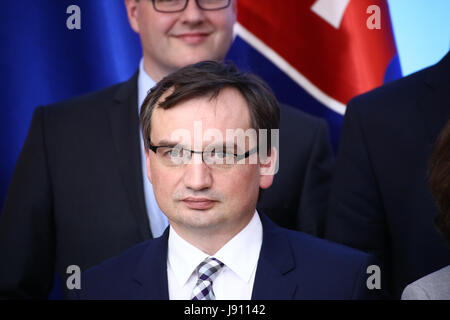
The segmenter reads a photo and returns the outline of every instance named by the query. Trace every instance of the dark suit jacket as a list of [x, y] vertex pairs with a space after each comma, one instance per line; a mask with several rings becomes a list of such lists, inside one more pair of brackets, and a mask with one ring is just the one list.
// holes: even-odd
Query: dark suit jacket
[[[151, 232], [146, 211], [141, 168], [137, 103], [137, 73], [130, 80], [95, 93], [50, 106], [36, 108], [29, 132], [17, 163], [0, 219], [0, 297], [33, 298], [46, 298], [49, 292], [56, 269], [65, 284], [67, 266], [75, 264], [84, 269], [122, 252], [126, 249], [151, 237]], [[327, 128], [325, 122], [283, 105], [281, 109], [280, 152], [281, 164], [273, 186], [263, 194], [260, 207], [268, 212], [281, 225], [314, 233], [321, 232], [325, 216], [332, 157], [329, 146]]]
[[[369, 276], [366, 272], [368, 266], [375, 263], [372, 257], [362, 252], [299, 232], [288, 230], [277, 226], [262, 214], [261, 219], [263, 227], [263, 241], [258, 262], [252, 295], [252, 299], [264, 300], [291, 299], [369, 299], [381, 293], [367, 289], [366, 282]], [[162, 237], [144, 242], [128, 250], [119, 256], [106, 261], [100, 265], [89, 269], [81, 275], [81, 290], [72, 290], [70, 297], [76, 299], [169, 299], [167, 272], [167, 250], [169, 227]]]
[[436, 138], [450, 116], [450, 53], [441, 62], [434, 66], [382, 87], [354, 99], [349, 103], [344, 121], [330, 202], [330, 209], [327, 225], [326, 238], [375, 254], [384, 263], [383, 276], [395, 297], [399, 298], [405, 286], [423, 276], [450, 264], [450, 251], [433, 226], [433, 219], [437, 212], [427, 182], [427, 164]]

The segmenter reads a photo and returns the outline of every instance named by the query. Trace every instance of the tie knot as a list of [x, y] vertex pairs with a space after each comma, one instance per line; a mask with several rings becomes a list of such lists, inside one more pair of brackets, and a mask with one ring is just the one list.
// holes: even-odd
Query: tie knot
[[198, 278], [204, 281], [210, 281], [212, 282], [216, 277], [218, 273], [218, 272], [224, 265], [222, 262], [217, 259], [212, 257], [208, 257], [198, 265]]

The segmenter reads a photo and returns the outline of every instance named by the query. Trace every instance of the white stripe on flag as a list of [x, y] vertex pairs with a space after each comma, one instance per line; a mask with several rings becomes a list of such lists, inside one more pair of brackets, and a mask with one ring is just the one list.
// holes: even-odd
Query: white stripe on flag
[[345, 105], [329, 96], [322, 91], [312, 83], [272, 49], [238, 23], [235, 23], [234, 30], [235, 35], [238, 35], [267, 58], [303, 88], [312, 96], [327, 107], [343, 116], [345, 112]]
[[340, 25], [346, 9], [350, 1], [351, 0], [317, 0], [310, 9], [331, 25], [335, 28], [339, 30]]

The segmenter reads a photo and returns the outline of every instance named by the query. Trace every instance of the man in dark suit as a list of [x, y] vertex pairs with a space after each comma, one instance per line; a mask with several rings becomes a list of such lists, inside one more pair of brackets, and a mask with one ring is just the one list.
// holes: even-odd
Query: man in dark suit
[[437, 212], [427, 181], [427, 166], [434, 143], [440, 131], [450, 117], [450, 54], [447, 54], [439, 63], [431, 67], [357, 97], [349, 103], [343, 125], [339, 153], [332, 188], [329, 216], [327, 220], [326, 238], [375, 254], [382, 262], [382, 278], [395, 298], [399, 298], [402, 291], [406, 285], [427, 274], [442, 268], [450, 263], [450, 253], [444, 242], [433, 227], [433, 219]]
[[[157, 202], [171, 223], [161, 238], [149, 240], [128, 250], [123, 254], [88, 270], [81, 277], [81, 289], [73, 291], [73, 297], [83, 299], [191, 299], [195, 300], [234, 299], [352, 299], [370, 298], [372, 293], [367, 286], [367, 267], [374, 261], [367, 254], [302, 233], [278, 227], [256, 209], [259, 190], [270, 188], [274, 177], [278, 153], [276, 140], [270, 139], [279, 127], [279, 106], [274, 96], [264, 83], [254, 76], [239, 72], [234, 67], [218, 62], [206, 61], [180, 69], [161, 80], [150, 92], [142, 105], [141, 124], [146, 151], [147, 178], [152, 182]], [[258, 135], [262, 130], [268, 130], [266, 137]]]
[[[212, 5], [207, 1], [188, 1], [183, 11], [169, 12], [174, 8], [160, 7], [168, 2], [125, 0], [131, 27], [140, 34], [143, 50], [143, 59], [136, 74], [128, 81], [91, 94], [53, 105], [36, 108], [27, 137], [17, 163], [0, 219], [0, 297], [21, 298], [47, 298], [56, 270], [65, 285], [67, 266], [78, 265], [82, 270], [120, 253], [137, 243], [162, 234], [168, 223], [155, 200], [151, 184], [145, 178], [144, 148], [139, 132], [138, 110], [148, 90], [165, 75], [185, 65], [207, 59], [220, 60], [224, 58], [232, 40], [233, 25], [236, 19], [236, 4], [235, 0], [214, 2], [215, 7], [200, 8], [199, 5]], [[328, 184], [332, 159], [325, 122], [283, 105], [281, 109], [280, 148], [283, 152], [279, 173], [271, 189], [262, 196], [259, 206], [280, 225], [321, 235], [327, 202]]]
[[[367, 266], [375, 264], [374, 259], [350, 248], [310, 236], [304, 233], [288, 230], [277, 226], [265, 216], [260, 216], [263, 229], [263, 240], [250, 300], [295, 300], [342, 299], [346, 300], [361, 299], [378, 299], [380, 292], [368, 290], [366, 286], [367, 276]], [[118, 257], [113, 258], [100, 265], [87, 270], [81, 277], [81, 290], [73, 290], [69, 297], [73, 299], [134, 299], [165, 300], [170, 299], [167, 271], [167, 247], [169, 235], [169, 228], [162, 237], [144, 242], [128, 250]]]

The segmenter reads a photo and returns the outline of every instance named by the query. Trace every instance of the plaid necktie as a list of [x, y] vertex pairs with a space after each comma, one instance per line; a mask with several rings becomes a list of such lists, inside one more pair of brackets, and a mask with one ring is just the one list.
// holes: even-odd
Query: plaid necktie
[[215, 300], [215, 296], [213, 291], [212, 286], [214, 280], [218, 274], [218, 271], [225, 265], [217, 259], [210, 257], [207, 258], [201, 262], [197, 268], [198, 278], [197, 283], [193, 291], [192, 296], [192, 300]]

